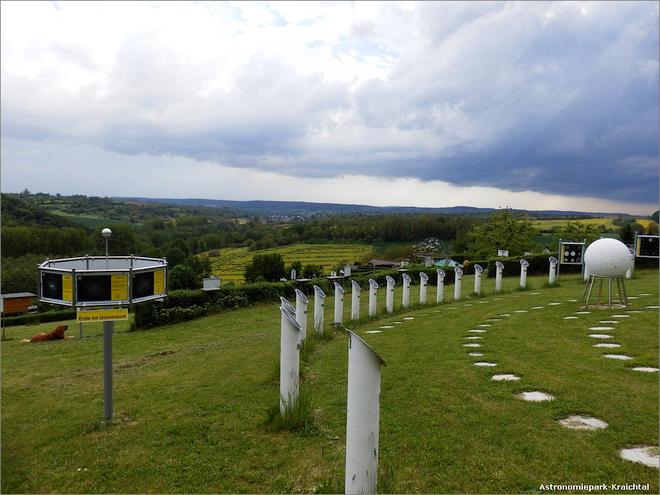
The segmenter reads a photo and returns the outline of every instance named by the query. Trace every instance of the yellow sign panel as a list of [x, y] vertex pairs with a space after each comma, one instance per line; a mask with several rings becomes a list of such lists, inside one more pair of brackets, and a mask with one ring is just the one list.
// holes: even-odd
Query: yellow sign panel
[[109, 321], [128, 320], [128, 309], [124, 308], [125, 309], [114, 309], [92, 310], [81, 310], [77, 312], [77, 323], [85, 323], [105, 321]]
[[73, 279], [72, 275], [62, 275], [62, 299], [66, 301], [72, 301], [73, 289]]
[[116, 301], [123, 301], [128, 300], [128, 275], [111, 275], [111, 300]]
[[165, 290], [164, 285], [164, 270], [156, 270], [158, 271], [154, 271], [154, 295], [164, 293]]

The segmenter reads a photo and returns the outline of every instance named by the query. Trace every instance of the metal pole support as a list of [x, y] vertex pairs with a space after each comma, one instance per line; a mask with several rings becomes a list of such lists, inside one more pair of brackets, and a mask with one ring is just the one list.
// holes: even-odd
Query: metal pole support
[[348, 378], [346, 440], [345, 494], [350, 495], [375, 494], [377, 483], [380, 395], [381, 366], [386, 365], [382, 358], [369, 347], [359, 336], [348, 330]]
[[114, 321], [103, 321], [103, 367], [104, 389], [104, 417], [106, 424], [112, 423], [113, 419], [113, 376], [112, 351], [114, 328]]

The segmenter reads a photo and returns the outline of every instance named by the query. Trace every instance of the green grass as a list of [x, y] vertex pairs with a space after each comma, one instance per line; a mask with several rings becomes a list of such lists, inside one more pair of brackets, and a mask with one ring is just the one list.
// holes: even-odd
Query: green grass
[[596, 226], [598, 227], [602, 225], [608, 230], [615, 230], [620, 228], [613, 223], [615, 217], [596, 217], [598, 218], [574, 219], [557, 219], [537, 220], [533, 220], [532, 223], [535, 228], [542, 230], [547, 230], [553, 228], [565, 226], [568, 222], [580, 223], [583, 224]]
[[[237, 248], [226, 248], [219, 250], [219, 256], [210, 258], [214, 275], [222, 276], [224, 283], [240, 283], [244, 281], [244, 274], [245, 266], [251, 261], [253, 256], [257, 254], [270, 254], [276, 252], [283, 255], [286, 265], [298, 260], [304, 265], [308, 264], [323, 265], [325, 271], [328, 272], [340, 263], [352, 263], [371, 251], [371, 246], [367, 244], [295, 244], [284, 246], [254, 251], [249, 251], [247, 247]], [[202, 254], [199, 256], [208, 256], [208, 252]]]
[[[265, 413], [277, 398], [278, 378], [273, 371], [279, 359], [279, 312], [276, 304], [265, 304], [148, 331], [130, 332], [118, 327], [114, 344], [116, 426], [102, 428], [102, 351], [100, 329], [89, 328], [90, 338], [21, 346], [17, 340], [2, 343], [2, 492], [115, 493], [222, 492], [280, 493], [337, 491], [343, 488], [347, 362], [347, 341], [341, 334], [328, 341], [318, 340], [304, 370], [301, 388], [312, 403], [314, 434], [271, 431]], [[649, 309], [621, 321], [613, 332], [622, 352], [636, 357], [625, 363], [601, 358], [608, 349], [595, 349], [587, 328], [621, 310], [594, 311], [573, 321], [561, 318], [576, 311], [583, 286], [577, 277], [560, 276], [560, 287], [544, 289], [545, 277], [529, 277], [529, 291], [516, 292], [517, 276], [504, 279], [505, 294], [493, 295], [493, 279], [483, 279], [484, 298], [469, 298], [473, 278], [464, 277], [462, 302], [415, 308], [371, 321], [347, 322], [351, 303], [345, 303], [345, 324], [366, 339], [388, 364], [382, 371], [380, 427], [380, 491], [396, 493], [537, 493], [542, 483], [651, 483], [650, 493], [658, 493], [658, 471], [619, 459], [618, 448], [639, 444], [658, 445], [658, 375], [630, 372], [630, 365], [658, 365], [658, 311]], [[632, 310], [658, 303], [658, 271], [640, 270], [627, 285], [629, 294], [651, 293], [632, 301]], [[589, 413], [610, 423], [607, 429], [593, 432], [573, 431], [559, 426], [556, 420], [571, 413]], [[485, 357], [470, 358], [464, 345], [468, 329], [502, 313], [512, 314], [488, 328], [482, 341]], [[519, 401], [513, 394], [522, 390], [544, 390], [556, 395], [556, 401], [536, 404]], [[521, 375], [521, 382], [491, 382], [493, 370]], [[13, 328], [15, 338], [32, 335], [43, 326]], [[497, 361], [497, 368], [484, 369], [471, 365], [474, 359]], [[325, 324], [332, 321], [333, 301], [329, 295], [325, 304]], [[387, 324], [395, 326], [378, 334], [364, 333]], [[454, 286], [445, 287], [445, 298], [449, 302]], [[366, 316], [368, 297], [362, 297], [362, 314]], [[385, 293], [380, 290], [378, 307], [384, 307]], [[435, 301], [435, 291], [429, 286], [428, 301]], [[418, 287], [413, 286], [411, 300], [416, 303]], [[308, 329], [312, 329], [310, 307]]]

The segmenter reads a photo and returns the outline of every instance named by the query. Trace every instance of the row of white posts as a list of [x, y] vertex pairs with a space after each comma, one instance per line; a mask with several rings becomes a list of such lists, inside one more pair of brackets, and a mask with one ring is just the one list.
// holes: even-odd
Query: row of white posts
[[[378, 452], [379, 424], [380, 368], [385, 364], [381, 357], [353, 332], [348, 329], [348, 369], [345, 494], [376, 494]], [[302, 291], [296, 289], [296, 307], [292, 306], [285, 298], [281, 298], [280, 403], [280, 410], [282, 414], [297, 401], [299, 393], [299, 369], [300, 347], [306, 338], [306, 329], [308, 300]], [[317, 335], [323, 333], [324, 291], [319, 287], [314, 285], [314, 330]], [[345, 291], [342, 286], [335, 282], [334, 324], [341, 325], [343, 317], [343, 303]], [[352, 280], [351, 319], [356, 320], [360, 318], [360, 302], [361, 286]], [[369, 284], [369, 316], [375, 316], [378, 284], [371, 278]], [[387, 276], [386, 309], [388, 313], [393, 313], [394, 278]], [[402, 307], [407, 308], [410, 304], [410, 275], [403, 273]], [[437, 303], [443, 302], [445, 271], [437, 269]], [[421, 304], [426, 303], [428, 277], [423, 271], [420, 275], [419, 299]], [[456, 266], [454, 300], [460, 300], [463, 270]], [[480, 294], [483, 268], [478, 263], [475, 267], [474, 292]], [[521, 259], [520, 287], [525, 288], [529, 262]], [[549, 283], [553, 284], [556, 279], [557, 259], [550, 257]], [[501, 291], [503, 264], [496, 262], [496, 292]]]

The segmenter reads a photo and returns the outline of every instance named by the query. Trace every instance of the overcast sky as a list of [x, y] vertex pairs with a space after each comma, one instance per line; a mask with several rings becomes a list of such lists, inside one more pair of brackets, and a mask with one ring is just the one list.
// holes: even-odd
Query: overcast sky
[[658, 2], [582, 2], [276, 3], [3, 2], [1, 15], [2, 125], [2, 191], [23, 190], [97, 195], [299, 200], [384, 205], [435, 206], [458, 205], [651, 213], [658, 204], [659, 63]]

